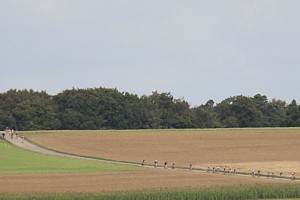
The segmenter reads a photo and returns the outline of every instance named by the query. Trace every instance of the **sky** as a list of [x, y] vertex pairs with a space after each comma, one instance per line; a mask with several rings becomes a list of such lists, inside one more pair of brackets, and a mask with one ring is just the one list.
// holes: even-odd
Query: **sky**
[[45, 91], [53, 96], [67, 89], [78, 88], [116, 88], [120, 91], [141, 95], [151, 95], [152, 91], [169, 92], [176, 98], [183, 98], [193, 106], [201, 105], [212, 99], [217, 103], [231, 96], [239, 95], [252, 96], [259, 93], [267, 96], [269, 100], [274, 98], [284, 100], [290, 103], [294, 98], [299, 104], [300, 98], [300, 83], [298, 78], [300, 74], [300, 1], [295, 0], [191, 0], [27, 0], [0, 0], [0, 94], [12, 89], [32, 89], [38, 91]]

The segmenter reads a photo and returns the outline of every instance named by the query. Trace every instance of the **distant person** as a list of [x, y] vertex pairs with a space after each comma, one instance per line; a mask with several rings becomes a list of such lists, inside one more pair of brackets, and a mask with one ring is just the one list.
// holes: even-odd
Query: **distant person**
[[214, 165], [212, 169], [213, 173], [215, 173], [216, 167]]
[[144, 166], [145, 164], [145, 160], [144, 158], [141, 165]]
[[224, 175], [226, 172], [226, 166], [224, 166], [223, 171]]
[[237, 170], [237, 168], [234, 168], [233, 173], [236, 174]]
[[292, 178], [291, 179], [292, 181], [296, 180], [296, 173], [294, 171], [292, 174]]
[[175, 163], [172, 163], [172, 169], [175, 169]]
[[5, 132], [3, 130], [2, 135], [3, 139], [5, 139]]
[[271, 173], [273, 179], [274, 177], [275, 179], [275, 175], [274, 172]]
[[189, 169], [192, 170], [193, 170], [193, 167], [191, 163]]
[[207, 172], [210, 172], [210, 166], [207, 167]]
[[158, 163], [158, 161], [156, 159], [154, 162], [154, 167], [157, 167]]
[[11, 138], [11, 131], [7, 126], [6, 131], [6, 135], [8, 135], [8, 138]]
[[267, 174], [267, 178], [271, 177], [270, 176], [270, 172], [268, 170]]
[[213, 167], [213, 173], [217, 172], [216, 171], [216, 167], [214, 165]]
[[283, 174], [283, 173], [282, 170], [279, 174], [281, 178]]
[[22, 137], [22, 143], [24, 143], [24, 139], [25, 139], [23, 135]]
[[255, 170], [253, 170], [252, 173], [252, 177], [256, 176], [255, 175]]
[[260, 177], [261, 172], [262, 171], [258, 170], [257, 175], [257, 177]]
[[167, 160], [164, 164], [164, 168], [167, 169], [168, 167], [168, 165]]

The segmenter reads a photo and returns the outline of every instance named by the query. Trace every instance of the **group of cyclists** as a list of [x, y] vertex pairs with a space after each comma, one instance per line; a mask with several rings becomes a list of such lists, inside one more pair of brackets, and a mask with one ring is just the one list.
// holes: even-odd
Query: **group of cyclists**
[[[222, 170], [217, 166], [213, 166], [211, 169], [209, 165], [206, 171], [209, 173], [220, 173], [227, 174], [231, 175], [231, 174], [235, 175], [237, 172], [237, 168], [227, 168], [225, 165]], [[262, 176], [261, 171], [262, 170], [255, 171], [254, 169], [251, 174], [252, 177], [258, 177]], [[275, 174], [276, 173], [267, 171], [266, 175], [263, 175], [267, 178], [275, 178], [275, 175]], [[296, 180], [296, 174], [297, 173], [293, 172], [291, 174], [291, 179], [292, 181]], [[167, 169], [168, 169], [168, 161], [164, 162], [164, 168]], [[282, 170], [279, 174], [279, 176], [276, 176], [277, 178], [281, 178], [283, 177], [283, 173]], [[154, 162], [154, 167], [157, 168], [158, 166], [158, 162], [156, 159]], [[145, 166], [146, 162], [145, 160], [146, 159], [142, 160], [142, 166]], [[189, 170], [193, 170], [193, 166], [191, 163], [189, 166]], [[171, 168], [174, 169], [175, 169], [175, 163], [172, 163]]]
[[[6, 137], [10, 137], [8, 138], [13, 139], [15, 135], [16, 140], [17, 139], [19, 138], [19, 134], [18, 130], [11, 129], [7, 127], [6, 128], [5, 130], [1, 132], [2, 138], [5, 139]], [[22, 136], [22, 144], [24, 141], [24, 136]]]
[[[166, 160], [164, 163], [164, 169], [168, 169], [168, 163]], [[158, 162], [156, 159], [154, 162], [154, 165], [153, 165], [156, 169], [158, 166]], [[144, 166], [145, 166], [146, 163], [145, 159], [143, 160], [142, 161], [141, 165]], [[175, 163], [173, 162], [171, 166], [171, 169], [175, 169]], [[190, 171], [191, 170], [193, 169], [193, 165], [191, 163], [189, 166]]]

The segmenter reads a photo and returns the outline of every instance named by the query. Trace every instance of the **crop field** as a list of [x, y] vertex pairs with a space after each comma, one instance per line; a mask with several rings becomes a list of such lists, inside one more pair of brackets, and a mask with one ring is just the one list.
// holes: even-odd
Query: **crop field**
[[263, 173], [270, 172], [277, 174], [282, 171], [287, 177], [293, 172], [300, 173], [300, 129], [294, 128], [287, 128], [283, 129], [277, 128], [275, 129], [230, 129], [186, 130], [120, 131], [94, 131], [78, 132], [74, 134], [69, 134], [73, 132], [58, 132], [34, 134], [28, 134], [29, 139], [36, 143], [49, 148], [64, 152], [115, 160], [134, 162], [140, 163], [144, 158], [147, 164], [152, 164], [156, 159], [161, 166], [166, 161], [170, 164], [174, 162], [176, 166], [188, 167], [191, 162], [194, 167], [204, 168], [216, 166], [230, 168], [236, 168], [240, 171], [248, 173], [259, 170]]
[[[241, 192], [245, 186], [255, 188], [248, 194], [271, 198], [290, 197], [300, 197], [300, 183], [288, 180], [272, 179], [244, 176], [216, 174], [203, 172], [174, 170], [170, 169], [170, 165], [174, 162], [177, 167], [188, 167], [191, 162], [194, 168], [205, 168], [214, 166], [238, 168], [239, 172], [249, 173], [253, 170], [261, 170], [263, 174], [268, 171], [278, 173], [283, 170], [285, 176], [289, 177], [291, 172], [300, 173], [300, 129], [294, 128], [277, 128], [275, 129], [233, 129], [181, 130], [144, 130], [110, 131], [45, 131], [25, 132], [21, 133], [29, 140], [41, 146], [61, 152], [120, 161], [140, 163], [145, 158], [146, 164], [153, 165], [153, 161], [157, 159], [160, 166], [168, 160], [169, 169], [142, 168], [142, 167], [76, 159], [48, 156], [22, 149], [0, 140], [0, 197], [22, 194], [30, 195], [41, 194], [51, 195], [63, 194], [57, 199], [72, 199], [72, 194], [81, 193], [85, 199], [84, 194], [90, 193], [89, 199], [99, 199], [92, 195], [110, 192], [126, 192], [139, 191], [136, 195], [140, 195], [141, 199], [146, 199], [147, 195], [157, 195], [164, 199], [170, 188], [172, 195], [179, 196], [175, 193], [193, 190], [192, 194], [196, 197], [200, 195], [205, 195], [202, 190], [207, 190], [214, 194], [213, 188], [230, 188], [241, 187]], [[260, 194], [260, 188], [265, 186], [291, 188], [290, 195], [268, 195]], [[271, 188], [268, 194], [275, 194], [278, 189]], [[122, 193], [117, 193], [118, 199], [131, 199], [122, 197]], [[161, 194], [155, 190], [168, 189]], [[113, 198], [108, 195], [106, 199]]]

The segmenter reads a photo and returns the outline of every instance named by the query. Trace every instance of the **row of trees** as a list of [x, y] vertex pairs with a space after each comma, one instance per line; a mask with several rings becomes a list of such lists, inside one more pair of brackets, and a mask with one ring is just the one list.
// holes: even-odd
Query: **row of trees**
[[239, 96], [230, 97], [217, 104], [213, 100], [209, 100], [206, 104], [191, 108], [189, 104], [183, 99], [174, 99], [170, 93], [162, 93], [154, 92], [148, 96], [140, 96], [124, 92], [120, 92], [116, 89], [101, 88], [81, 89], [77, 89], [73, 88], [52, 96], [43, 91], [39, 92], [31, 90], [10, 90], [5, 93], [0, 93], [0, 128], [11, 127], [15, 129], [22, 130], [89, 129], [149, 129], [172, 128], [206, 128], [229, 127], [289, 127], [300, 126], [300, 107], [294, 99], [289, 105], [284, 101], [276, 99], [269, 101], [266, 96], [258, 94], [253, 97]]

